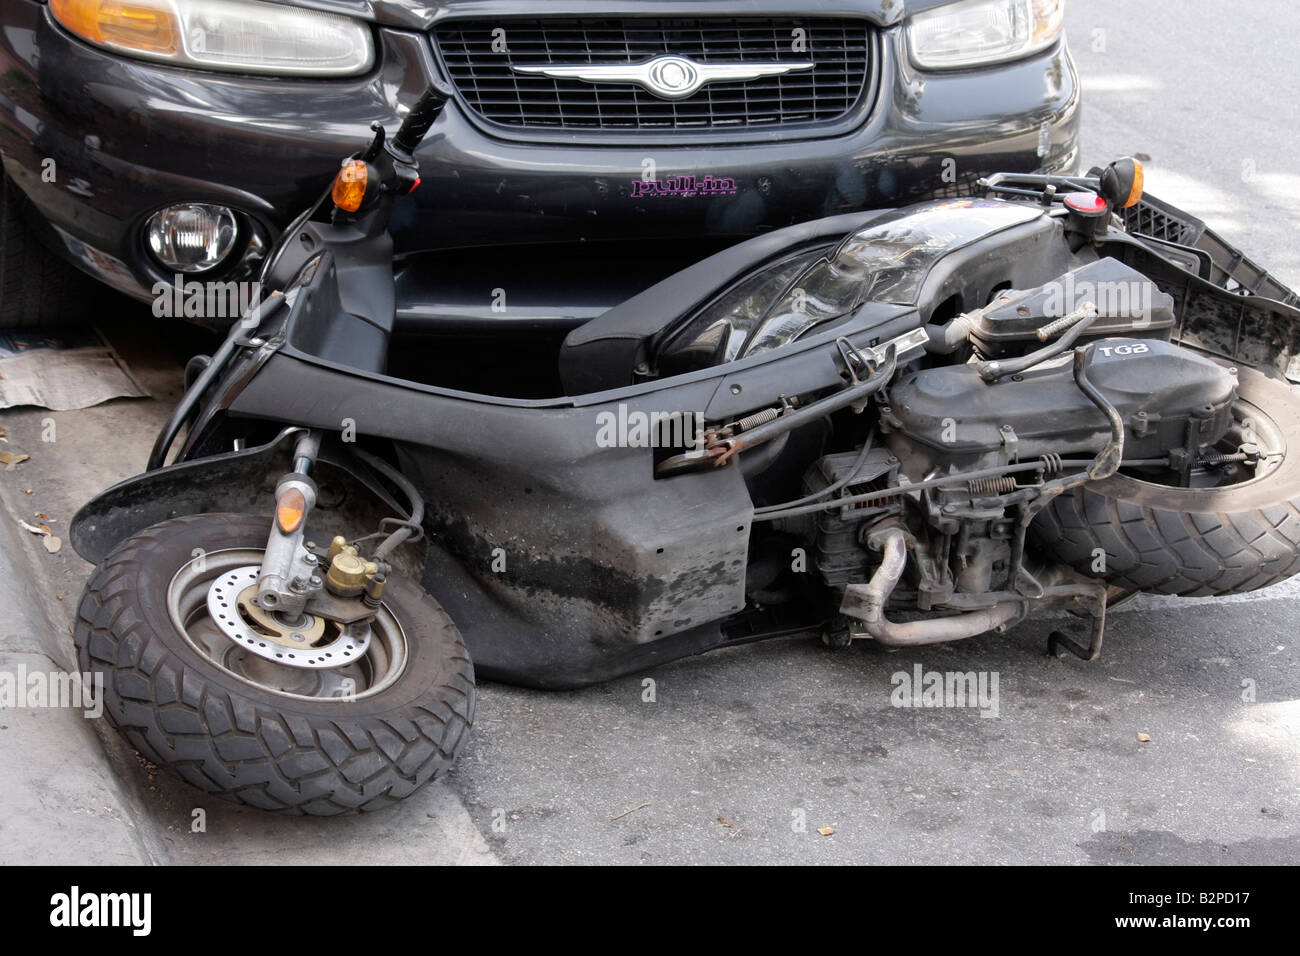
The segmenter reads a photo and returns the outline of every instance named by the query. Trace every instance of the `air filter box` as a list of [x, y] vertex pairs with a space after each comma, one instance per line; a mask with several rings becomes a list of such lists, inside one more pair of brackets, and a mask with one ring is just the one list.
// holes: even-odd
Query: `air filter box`
[[979, 353], [988, 358], [1024, 353], [1026, 345], [1041, 346], [1035, 335], [1040, 328], [1090, 302], [1097, 307], [1098, 317], [1079, 341], [1084, 342], [1102, 337], [1138, 333], [1145, 337], [1168, 340], [1175, 320], [1172, 297], [1161, 291], [1150, 279], [1116, 259], [1103, 258], [1066, 273], [1051, 282], [1035, 289], [1006, 292], [978, 314], [970, 336]]

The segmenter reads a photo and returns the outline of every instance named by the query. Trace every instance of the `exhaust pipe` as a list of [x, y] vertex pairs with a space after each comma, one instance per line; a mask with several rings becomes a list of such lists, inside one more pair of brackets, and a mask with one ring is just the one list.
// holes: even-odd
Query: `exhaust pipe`
[[882, 562], [868, 583], [847, 585], [840, 609], [841, 613], [860, 621], [869, 635], [882, 644], [893, 647], [911, 647], [953, 641], [972, 637], [1005, 625], [1021, 615], [1021, 602], [1012, 601], [954, 616], [904, 623], [890, 622], [885, 615], [885, 607], [903, 573], [907, 558], [907, 534], [901, 527], [891, 527], [871, 536], [869, 543], [881, 546]]

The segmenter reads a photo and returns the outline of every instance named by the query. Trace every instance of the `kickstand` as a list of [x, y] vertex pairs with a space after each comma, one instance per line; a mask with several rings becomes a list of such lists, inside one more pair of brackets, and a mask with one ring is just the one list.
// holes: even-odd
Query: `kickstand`
[[1060, 659], [1060, 648], [1064, 648], [1080, 659], [1086, 661], [1094, 661], [1099, 657], [1102, 649], [1105, 626], [1106, 606], [1106, 592], [1103, 585], [1096, 596], [1086, 599], [1082, 597], [1076, 598], [1086, 609], [1091, 619], [1091, 629], [1089, 643], [1086, 648], [1062, 631], [1056, 630], [1050, 632], [1048, 639], [1048, 655]]

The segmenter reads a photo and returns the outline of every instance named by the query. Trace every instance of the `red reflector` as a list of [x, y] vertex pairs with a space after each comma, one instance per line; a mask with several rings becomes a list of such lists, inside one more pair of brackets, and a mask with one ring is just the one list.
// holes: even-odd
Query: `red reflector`
[[408, 194], [415, 191], [418, 187], [422, 180], [418, 176], [408, 191]]
[[1106, 210], [1108, 203], [1100, 196], [1090, 192], [1077, 192], [1065, 195], [1063, 202], [1066, 207], [1077, 212], [1095, 214]]

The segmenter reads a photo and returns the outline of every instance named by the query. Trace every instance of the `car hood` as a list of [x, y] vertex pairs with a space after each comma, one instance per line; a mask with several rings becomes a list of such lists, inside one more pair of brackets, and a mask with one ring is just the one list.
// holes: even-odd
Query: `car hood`
[[674, 16], [716, 15], [723, 16], [774, 16], [789, 17], [803, 11], [822, 16], [863, 16], [881, 25], [892, 24], [903, 17], [904, 0], [842, 0], [828, 3], [815, 0], [787, 0], [783, 3], [772, 0], [699, 0], [690, 4], [661, 2], [657, 0], [438, 0], [272, 0], [288, 5], [341, 14], [400, 28], [426, 30], [449, 16], [504, 17], [523, 14], [537, 16], [645, 14], [658, 13]]

